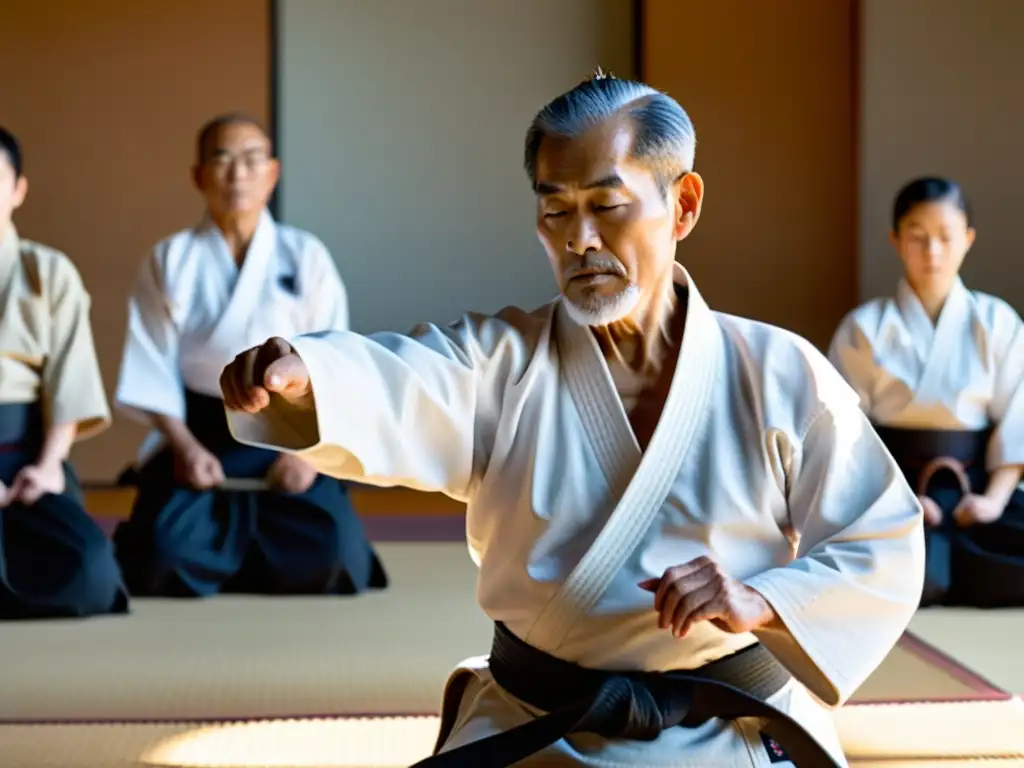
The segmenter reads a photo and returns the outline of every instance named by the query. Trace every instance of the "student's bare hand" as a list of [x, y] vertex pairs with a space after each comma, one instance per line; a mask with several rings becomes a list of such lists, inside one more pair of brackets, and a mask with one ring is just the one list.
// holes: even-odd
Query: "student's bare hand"
[[218, 458], [203, 446], [197, 442], [174, 451], [174, 469], [176, 482], [197, 490], [206, 490], [214, 488], [222, 484], [225, 478], [222, 466]]
[[290, 454], [281, 454], [272, 465], [268, 474], [268, 479], [274, 487], [286, 493], [303, 493], [311, 487], [317, 476], [317, 470], [310, 464], [296, 455]]
[[677, 637], [683, 637], [696, 622], [710, 621], [721, 630], [731, 633], [745, 633], [766, 625], [775, 618], [775, 612], [765, 598], [753, 589], [731, 578], [710, 558], [701, 556], [685, 564], [668, 568], [662, 577], [644, 580], [639, 583], [640, 588], [655, 593], [654, 607], [659, 613], [659, 627], [670, 628]]
[[220, 384], [225, 405], [230, 409], [256, 413], [269, 406], [271, 393], [276, 393], [289, 403], [307, 407], [312, 406], [312, 393], [308, 370], [291, 345], [281, 337], [273, 337], [260, 346], [252, 348], [238, 355], [222, 372]]
[[963, 498], [952, 514], [958, 525], [964, 527], [980, 524], [986, 524], [994, 522], [1000, 518], [1004, 510], [1004, 505], [984, 495], [969, 494]]
[[18, 502], [27, 505], [35, 504], [43, 496], [47, 494], [61, 494], [65, 489], [65, 477], [63, 467], [60, 463], [25, 466], [18, 472], [6, 494], [6, 506]]
[[925, 525], [929, 527], [934, 527], [939, 526], [942, 522], [943, 514], [941, 509], [934, 500], [926, 496], [918, 496], [919, 500], [923, 508]]

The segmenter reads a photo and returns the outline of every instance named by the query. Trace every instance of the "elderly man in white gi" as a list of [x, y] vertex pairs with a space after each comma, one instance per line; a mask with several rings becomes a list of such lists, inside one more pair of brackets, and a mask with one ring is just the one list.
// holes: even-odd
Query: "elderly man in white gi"
[[409, 334], [330, 332], [272, 340], [240, 354], [220, 377], [230, 425], [240, 441], [294, 452], [331, 476], [438, 491], [468, 502], [468, 546], [479, 568], [478, 600], [496, 627], [491, 654], [461, 663], [447, 682], [436, 752], [423, 766], [581, 765], [586, 766], [832, 766], [845, 764], [830, 709], [843, 703], [891, 651], [917, 606], [923, 583], [923, 510], [859, 407], [857, 396], [820, 352], [791, 332], [711, 310], [674, 253], [699, 220], [705, 184], [693, 168], [696, 133], [680, 104], [648, 86], [599, 74], [543, 107], [526, 136], [526, 168], [537, 198], [536, 226], [561, 291], [556, 300], [531, 312], [510, 307], [492, 316], [470, 314], [446, 327], [423, 325]]

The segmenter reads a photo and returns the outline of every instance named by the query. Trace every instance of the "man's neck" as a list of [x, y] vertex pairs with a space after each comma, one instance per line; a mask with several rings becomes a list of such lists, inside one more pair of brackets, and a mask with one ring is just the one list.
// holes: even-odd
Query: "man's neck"
[[210, 214], [211, 219], [221, 232], [236, 263], [240, 265], [244, 261], [245, 255], [259, 225], [262, 211], [257, 211], [252, 213], [234, 214]]
[[655, 376], [667, 362], [675, 358], [675, 351], [681, 342], [685, 305], [678, 300], [670, 274], [660, 288], [650, 294], [646, 302], [640, 306], [628, 317], [595, 330], [605, 355], [634, 372], [646, 376]]

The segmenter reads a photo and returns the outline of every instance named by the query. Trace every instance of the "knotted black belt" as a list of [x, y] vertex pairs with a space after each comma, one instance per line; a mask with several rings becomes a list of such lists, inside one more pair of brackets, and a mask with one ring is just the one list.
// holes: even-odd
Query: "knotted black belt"
[[791, 676], [760, 643], [695, 670], [658, 673], [590, 670], [556, 658], [519, 640], [500, 623], [496, 624], [489, 668], [496, 682], [511, 695], [546, 714], [515, 728], [422, 760], [414, 768], [505, 768], [548, 747], [571, 733], [593, 733], [605, 738], [651, 741], [670, 726], [696, 727], [713, 718], [731, 720], [744, 717], [764, 718], [762, 733], [779, 743], [797, 768], [837, 768], [837, 764], [800, 724], [765, 701], [784, 687]]

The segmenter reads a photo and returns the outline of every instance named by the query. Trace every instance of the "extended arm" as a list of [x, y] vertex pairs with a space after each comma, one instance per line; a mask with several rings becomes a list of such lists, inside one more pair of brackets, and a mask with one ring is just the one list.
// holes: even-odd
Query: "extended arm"
[[468, 318], [451, 327], [423, 326], [410, 336], [387, 332], [366, 336], [350, 332], [327, 332], [305, 335], [291, 341], [308, 374], [312, 392], [312, 410], [289, 406], [279, 398], [257, 414], [229, 410], [228, 418], [234, 437], [244, 443], [297, 452], [324, 474], [383, 486], [402, 485], [420, 490], [441, 492], [465, 500], [485, 459], [484, 424], [496, 418], [504, 378], [502, 361], [510, 357], [515, 338], [503, 344], [493, 338], [482, 344], [473, 321]]

